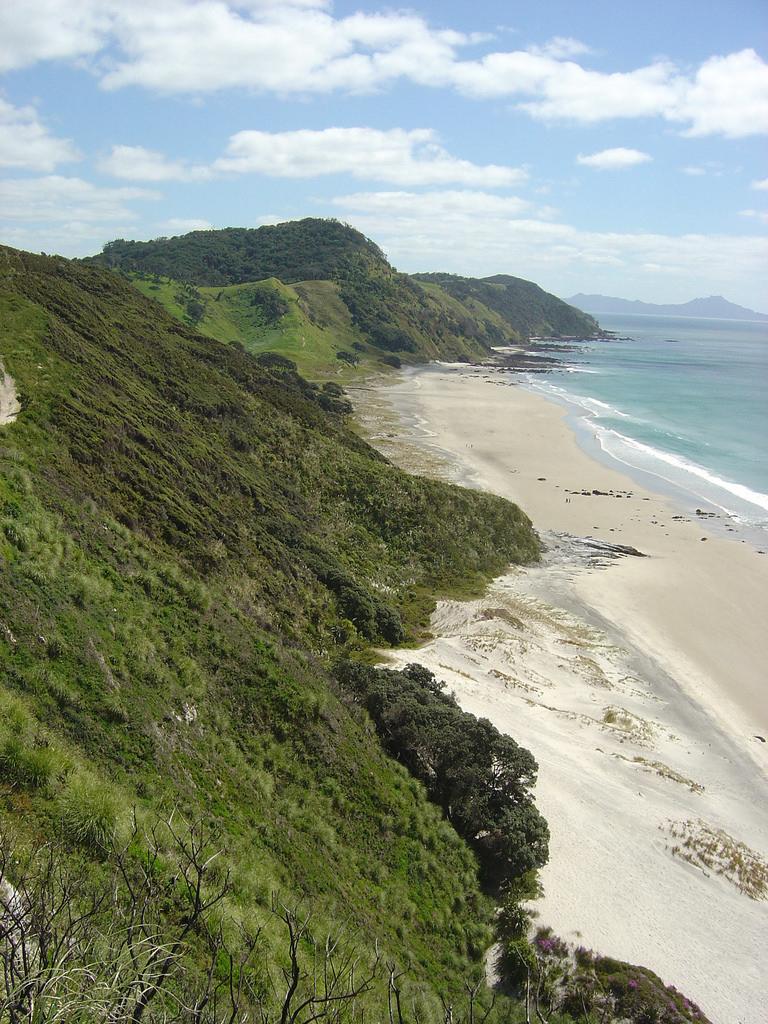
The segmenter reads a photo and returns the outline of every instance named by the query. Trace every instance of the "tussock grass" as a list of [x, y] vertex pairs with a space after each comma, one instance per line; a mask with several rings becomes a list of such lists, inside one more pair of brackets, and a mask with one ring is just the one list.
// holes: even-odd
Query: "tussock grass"
[[69, 778], [58, 799], [58, 808], [61, 827], [65, 836], [74, 842], [96, 852], [106, 852], [114, 846], [128, 811], [116, 792], [105, 781], [97, 779], [84, 771], [78, 771]]
[[666, 846], [673, 855], [707, 872], [711, 872], [724, 878], [746, 895], [755, 900], [768, 898], [768, 859], [742, 842], [736, 840], [723, 830], [713, 827], [701, 819], [697, 820], [668, 821], [660, 827], [670, 838]]
[[55, 751], [48, 747], [31, 743], [20, 736], [8, 736], [0, 747], [0, 778], [13, 785], [24, 788], [39, 789], [46, 787], [50, 784], [61, 767], [61, 760]]
[[652, 742], [656, 734], [656, 727], [650, 722], [621, 707], [612, 705], [604, 708], [602, 718], [603, 726], [640, 744], [648, 744]]
[[32, 790], [44, 790], [61, 777], [67, 766], [67, 760], [58, 748], [51, 745], [49, 736], [39, 725], [21, 700], [4, 691], [0, 691], [0, 781], [15, 789]]

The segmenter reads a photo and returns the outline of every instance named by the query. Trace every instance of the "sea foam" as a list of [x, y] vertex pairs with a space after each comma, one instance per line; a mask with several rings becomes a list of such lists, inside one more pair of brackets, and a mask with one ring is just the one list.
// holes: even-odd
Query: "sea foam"
[[[756, 507], [768, 512], [768, 495], [754, 490], [745, 485], [725, 479], [705, 468], [682, 457], [628, 437], [613, 429], [599, 428], [597, 432], [597, 438], [603, 451], [629, 466], [652, 472], [678, 487], [686, 484], [685, 477], [681, 480], [679, 475], [672, 477], [666, 475], [657, 467], [652, 466], [655, 461], [675, 468], [685, 475], [695, 477]], [[732, 514], [738, 514], [736, 510], [715, 500], [711, 492], [698, 495], [703, 499], [719, 506], [722, 510]], [[632, 451], [647, 456], [645, 463], [631, 458]], [[686, 488], [696, 493], [694, 481], [689, 481]]]

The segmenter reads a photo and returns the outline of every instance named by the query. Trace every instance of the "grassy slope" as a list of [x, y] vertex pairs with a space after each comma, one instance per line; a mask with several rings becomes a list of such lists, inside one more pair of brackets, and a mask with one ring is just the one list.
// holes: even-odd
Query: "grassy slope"
[[198, 337], [112, 274], [59, 260], [0, 250], [0, 350], [22, 394], [23, 410], [16, 424], [0, 431], [0, 816], [22, 822], [29, 833], [55, 834], [91, 786], [107, 793], [123, 818], [132, 803], [148, 818], [174, 804], [221, 826], [237, 883], [233, 912], [246, 917], [264, 910], [272, 889], [313, 894], [321, 921], [341, 916], [359, 929], [366, 948], [376, 935], [400, 962], [409, 961], [426, 994], [458, 987], [488, 939], [488, 904], [480, 893], [473, 858], [402, 768], [384, 756], [360, 715], [341, 698], [327, 671], [335, 655], [368, 648], [342, 591], [327, 581], [345, 579], [360, 602], [409, 614], [411, 630], [429, 605], [424, 595], [497, 572], [508, 560], [535, 557], [538, 547], [525, 517], [503, 500], [408, 476], [391, 467], [321, 405], [320, 393], [292, 375], [269, 372], [242, 350]]
[[[102, 883], [106, 866], [74, 833], [104, 809], [124, 826], [131, 806], [149, 823], [172, 807], [219, 827], [235, 886], [224, 913], [232, 922], [269, 922], [270, 893], [311, 896], [319, 925], [344, 922], [364, 956], [378, 937], [385, 955], [410, 966], [407, 996], [419, 999], [421, 1020], [443, 1020], [438, 994], [455, 999], [490, 938], [490, 905], [479, 889], [474, 858], [403, 768], [383, 755], [366, 721], [339, 691], [327, 669], [337, 653], [365, 653], [366, 640], [344, 616], [341, 593], [322, 584], [341, 574], [372, 601], [385, 601], [415, 621], [428, 605], [426, 595], [487, 577], [508, 560], [535, 556], [537, 545], [524, 516], [502, 500], [407, 476], [391, 467], [346, 429], [339, 416], [323, 408], [324, 394], [291, 374], [270, 372], [241, 350], [202, 340], [114, 276], [0, 248], [0, 352], [19, 385], [24, 410], [16, 423], [0, 429], [0, 830], [15, 826], [17, 840], [63, 836], [75, 860], [84, 857], [93, 887]], [[651, 1011], [632, 989], [640, 970], [603, 960], [610, 975], [604, 987], [638, 1010], [631, 1020], [689, 1020], [659, 982]], [[501, 1000], [494, 1019], [519, 1020], [522, 1011]], [[383, 994], [377, 993], [370, 1011], [380, 1017]]]
[[[302, 372], [313, 379], [332, 378], [350, 379], [375, 369], [386, 369], [386, 358], [394, 354], [404, 363], [436, 358], [482, 358], [488, 355], [489, 345], [520, 338], [506, 327], [502, 318], [491, 310], [469, 312], [439, 287], [419, 284], [380, 265], [378, 260], [366, 261], [364, 271], [357, 273], [352, 281], [309, 280], [286, 285], [275, 277], [222, 287], [195, 286], [168, 278], [128, 270], [127, 277], [143, 294], [158, 301], [172, 315], [210, 337], [227, 342], [238, 342], [251, 352], [274, 351], [295, 361]], [[257, 301], [267, 291], [285, 303], [285, 313], [274, 319], [263, 317]], [[374, 332], [383, 323], [395, 342], [379, 338]], [[191, 303], [198, 303], [199, 318], [190, 315]], [[338, 357], [343, 352], [356, 362]]]
[[[330, 281], [310, 281], [287, 285], [274, 278], [256, 282], [220, 287], [201, 287], [185, 291], [185, 286], [171, 279], [132, 273], [128, 279], [143, 294], [159, 302], [172, 316], [191, 325], [188, 307], [191, 294], [203, 304], [204, 311], [193, 327], [199, 332], [220, 341], [240, 344], [249, 352], [273, 351], [295, 361], [303, 374], [313, 379], [348, 379], [356, 377], [378, 365], [382, 370], [381, 354], [366, 342], [364, 335], [353, 326], [348, 309], [338, 296], [338, 286]], [[258, 302], [267, 291], [286, 304], [286, 312], [274, 321], [264, 317]], [[337, 352], [345, 352], [365, 364], [358, 367], [338, 358]]]
[[[347, 380], [378, 370], [387, 370], [387, 351], [373, 345], [364, 330], [355, 323], [335, 281], [314, 280], [285, 285], [276, 278], [220, 287], [194, 287], [171, 279], [129, 272], [128, 279], [143, 294], [158, 301], [168, 313], [190, 326], [189, 301], [198, 301], [204, 310], [194, 325], [198, 331], [219, 341], [240, 343], [250, 352], [272, 351], [294, 360], [302, 373], [314, 380], [330, 379]], [[410, 285], [406, 292], [388, 275], [372, 274], [367, 284], [377, 282], [375, 289], [368, 287], [363, 297], [372, 317], [389, 316], [393, 328], [401, 331], [413, 340], [416, 352], [397, 350], [398, 357], [404, 362], [435, 358], [475, 358], [487, 354], [488, 345], [521, 339], [495, 311], [478, 307], [470, 311], [435, 284]], [[279, 297], [287, 307], [284, 314], [273, 320], [265, 320], [256, 301], [267, 292]], [[343, 352], [357, 361], [353, 364], [337, 355]]]
[[443, 311], [444, 315], [451, 320], [454, 331], [480, 335], [488, 345], [497, 345], [524, 342], [528, 336], [512, 326], [510, 320], [503, 317], [500, 313], [471, 296], [461, 300], [435, 282], [415, 276], [411, 279], [416, 282], [434, 304]]
[[440, 273], [416, 275], [417, 280], [439, 286], [476, 315], [482, 315], [483, 310], [492, 310], [524, 339], [539, 335], [572, 335], [588, 337], [600, 328], [594, 318], [548, 293], [532, 282], [507, 275], [498, 275], [481, 279], [475, 279]]
[[[326, 298], [315, 285], [321, 280], [340, 297], [327, 328], [338, 342], [352, 340], [351, 330], [364, 345], [363, 359], [394, 353], [405, 362], [422, 362], [429, 359], [485, 358], [493, 345], [518, 342], [538, 333], [592, 333], [598, 325], [587, 316], [527, 281], [511, 278], [476, 281], [444, 274], [409, 276], [395, 271], [375, 244], [353, 229], [333, 221], [309, 219], [255, 229], [224, 229], [143, 243], [118, 240], [109, 244], [93, 262], [145, 278], [142, 290], [151, 291], [176, 316], [184, 305], [167, 282], [154, 289], [148, 275], [160, 275], [199, 289], [207, 310], [200, 324], [202, 330], [225, 341], [234, 332], [249, 346], [270, 344], [282, 353], [296, 347], [296, 331], [307, 336], [306, 323], [297, 326], [286, 316], [272, 338], [235, 308], [235, 298], [225, 295], [226, 287], [273, 278], [305, 290], [304, 316], [311, 323], [321, 323]], [[314, 364], [304, 348], [299, 350], [300, 364], [313, 374], [333, 368], [333, 339], [322, 334], [311, 338], [319, 353]], [[337, 306], [347, 306], [346, 316]], [[214, 311], [212, 304], [226, 307]]]

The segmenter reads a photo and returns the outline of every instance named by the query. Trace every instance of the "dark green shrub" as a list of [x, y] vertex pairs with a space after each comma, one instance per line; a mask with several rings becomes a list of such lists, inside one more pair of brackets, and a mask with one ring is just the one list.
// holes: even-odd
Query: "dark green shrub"
[[416, 342], [403, 330], [395, 325], [383, 324], [372, 324], [366, 328], [373, 345], [389, 352], [415, 352], [417, 348]]
[[376, 610], [376, 624], [377, 630], [381, 637], [389, 643], [395, 645], [403, 642], [405, 638], [405, 630], [400, 615], [392, 608], [383, 604], [379, 604]]
[[529, 913], [519, 904], [515, 902], [503, 904], [499, 914], [498, 921], [499, 935], [508, 941], [525, 937], [529, 927], [531, 918]]
[[537, 968], [537, 962], [534, 950], [527, 938], [523, 937], [508, 941], [504, 946], [503, 953], [505, 978], [515, 986], [525, 982], [529, 975], [534, 975]]
[[265, 352], [256, 356], [256, 362], [263, 367], [270, 370], [287, 370], [296, 372], [297, 368], [296, 363], [281, 354], [272, 352]]
[[498, 731], [489, 721], [462, 711], [454, 698], [441, 692], [443, 687], [425, 667], [414, 663], [399, 672], [346, 662], [337, 669], [341, 683], [354, 693], [372, 717], [385, 747], [425, 784], [430, 798], [439, 805], [456, 830], [475, 849], [485, 870], [486, 880], [494, 886], [544, 864], [548, 855], [548, 827], [533, 803], [531, 792], [538, 768], [532, 754]]
[[350, 365], [354, 366], [359, 363], [359, 358], [355, 353], [341, 350], [336, 353], [336, 358], [341, 361], [345, 362]]

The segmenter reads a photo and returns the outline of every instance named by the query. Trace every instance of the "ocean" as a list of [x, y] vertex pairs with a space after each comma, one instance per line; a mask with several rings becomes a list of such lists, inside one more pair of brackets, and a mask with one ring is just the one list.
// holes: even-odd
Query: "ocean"
[[639, 315], [596, 314], [601, 326], [627, 340], [577, 343], [566, 353], [554, 352], [564, 364], [548, 373], [528, 374], [525, 385], [566, 405], [581, 444], [592, 453], [619, 464], [639, 481], [668, 494], [689, 511], [700, 508], [740, 523], [760, 542], [768, 544], [768, 324], [739, 321]]

